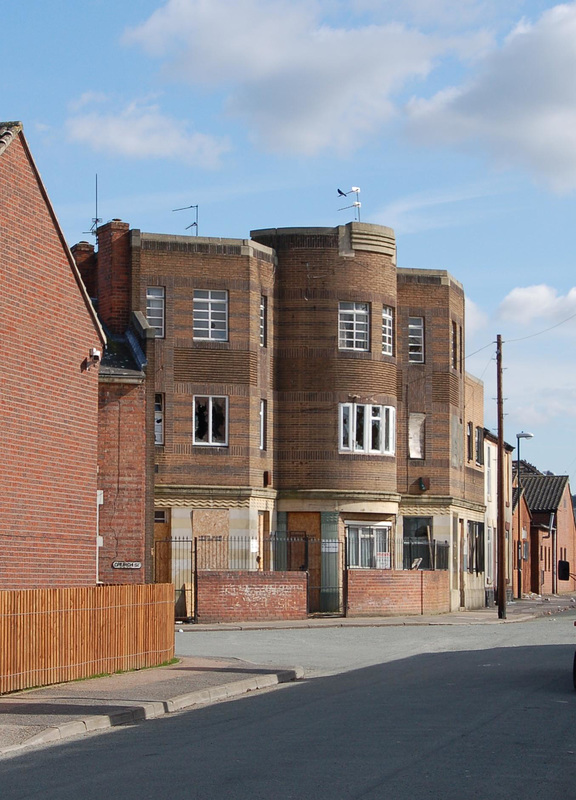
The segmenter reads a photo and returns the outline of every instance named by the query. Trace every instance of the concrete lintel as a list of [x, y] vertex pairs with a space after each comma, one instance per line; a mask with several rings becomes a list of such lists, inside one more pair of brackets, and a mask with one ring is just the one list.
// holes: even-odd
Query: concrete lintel
[[145, 379], [145, 375], [137, 376], [130, 376], [118, 374], [117, 375], [105, 374], [99, 373], [99, 383], [120, 384], [124, 384], [139, 385], [143, 383]]
[[248, 487], [211, 486], [169, 485], [156, 485], [155, 490], [155, 500], [160, 502], [170, 500], [187, 500], [196, 501], [203, 498], [212, 499], [246, 500], [255, 499], [275, 500], [277, 496], [277, 490], [271, 489]]

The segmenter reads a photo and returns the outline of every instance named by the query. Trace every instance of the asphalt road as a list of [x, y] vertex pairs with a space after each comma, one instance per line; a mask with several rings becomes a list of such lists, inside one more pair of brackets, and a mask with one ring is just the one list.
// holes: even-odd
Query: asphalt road
[[[90, 800], [103, 797], [132, 799], [169, 798], [176, 800], [334, 800], [390, 798], [396, 800], [491, 798], [553, 800], [573, 796], [576, 777], [576, 701], [571, 672], [575, 635], [572, 619], [565, 616], [528, 623], [463, 629], [366, 629], [322, 631], [325, 643], [310, 644], [308, 631], [297, 633], [309, 642], [307, 651], [301, 644], [300, 657], [287, 660], [313, 663], [319, 676], [284, 688], [201, 709], [18, 756], [0, 762], [0, 797], [4, 800]], [[361, 666], [360, 662], [377, 657], [379, 662]], [[266, 632], [273, 640], [276, 635], [296, 631]], [[251, 632], [262, 649], [265, 641]], [[419, 646], [422, 652], [401, 654]], [[348, 650], [337, 658], [335, 648]]]
[[234, 657], [264, 665], [283, 666], [298, 664], [303, 665], [309, 675], [322, 676], [365, 667], [422, 654], [543, 644], [576, 644], [575, 611], [566, 611], [555, 617], [546, 617], [526, 623], [511, 622], [504, 624], [468, 625], [450, 625], [444, 624], [409, 627], [346, 627], [307, 629], [252, 630], [191, 632], [176, 634], [176, 651], [178, 655], [190, 655], [214, 657]]

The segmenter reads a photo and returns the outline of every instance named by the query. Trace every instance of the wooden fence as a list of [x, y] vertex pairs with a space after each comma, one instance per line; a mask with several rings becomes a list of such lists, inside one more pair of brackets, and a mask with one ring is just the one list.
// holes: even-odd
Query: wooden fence
[[64, 682], [96, 675], [153, 666], [169, 661], [174, 655], [174, 587], [170, 584], [150, 584], [5, 591], [0, 591], [0, 694], [32, 687]]

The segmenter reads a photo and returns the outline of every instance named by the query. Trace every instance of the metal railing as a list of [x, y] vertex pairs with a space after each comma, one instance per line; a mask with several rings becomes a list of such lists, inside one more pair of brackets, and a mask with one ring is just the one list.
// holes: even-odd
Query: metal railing
[[449, 553], [450, 545], [446, 542], [438, 542], [434, 540], [429, 541], [427, 538], [412, 538], [403, 540], [403, 568], [406, 570], [414, 569], [427, 570], [449, 570]]

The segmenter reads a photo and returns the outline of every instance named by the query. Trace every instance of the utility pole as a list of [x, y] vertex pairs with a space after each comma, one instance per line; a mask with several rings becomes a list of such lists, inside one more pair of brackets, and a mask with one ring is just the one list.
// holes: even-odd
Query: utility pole
[[497, 371], [497, 404], [498, 426], [498, 444], [497, 463], [498, 471], [497, 536], [497, 552], [498, 556], [497, 583], [498, 619], [506, 619], [506, 547], [504, 509], [505, 509], [504, 496], [505, 481], [504, 470], [504, 424], [502, 382], [502, 336], [497, 334], [497, 349], [496, 353]]

